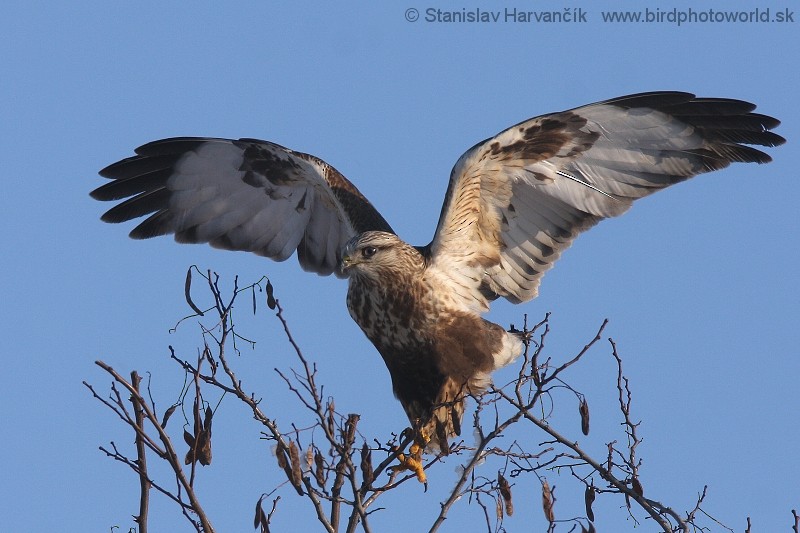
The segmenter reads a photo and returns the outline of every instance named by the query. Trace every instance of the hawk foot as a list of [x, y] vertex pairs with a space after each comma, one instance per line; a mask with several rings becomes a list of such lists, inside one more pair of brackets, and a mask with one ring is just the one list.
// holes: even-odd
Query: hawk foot
[[422, 455], [428, 442], [430, 442], [430, 437], [424, 430], [417, 432], [417, 436], [409, 448], [408, 455], [402, 453], [398, 455], [399, 464], [390, 468], [396, 473], [408, 470], [414, 473], [420, 483], [426, 483], [427, 479], [422, 462]]

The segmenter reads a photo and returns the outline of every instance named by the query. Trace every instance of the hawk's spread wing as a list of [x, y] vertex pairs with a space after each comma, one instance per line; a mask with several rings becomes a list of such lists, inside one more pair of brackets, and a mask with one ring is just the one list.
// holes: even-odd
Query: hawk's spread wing
[[393, 231], [389, 225], [360, 192], [334, 168], [316, 157], [292, 151], [274, 143], [249, 139], [174, 138], [152, 142], [136, 149], [136, 155], [111, 165], [101, 171], [101, 176], [115, 180], [91, 192], [94, 199], [115, 200], [131, 197], [103, 214], [103, 221], [120, 222], [151, 215], [131, 231], [132, 238], [144, 238], [173, 233], [178, 242], [208, 243], [218, 248], [249, 251], [277, 260], [285, 260], [297, 249], [300, 264], [305, 269], [326, 275], [336, 271], [338, 250], [353, 236], [367, 230]]
[[437, 229], [428, 251], [431, 263], [470, 307], [486, 309], [489, 301], [501, 296], [515, 303], [535, 298], [541, 278], [578, 235], [604, 218], [621, 215], [638, 199], [703, 172], [724, 168], [732, 162], [769, 162], [770, 156], [745, 144], [775, 146], [783, 143], [785, 139], [767, 130], [777, 127], [779, 120], [752, 112], [756, 106], [739, 100], [696, 98], [689, 93], [661, 92], [632, 95], [527, 120], [469, 149], [455, 164]]

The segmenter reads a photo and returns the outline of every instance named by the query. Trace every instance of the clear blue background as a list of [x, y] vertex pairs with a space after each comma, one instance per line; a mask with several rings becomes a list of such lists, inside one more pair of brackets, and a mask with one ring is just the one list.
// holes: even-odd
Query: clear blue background
[[[86, 391], [82, 379], [105, 391], [109, 380], [92, 362], [102, 358], [125, 374], [133, 369], [154, 374], [153, 392], [162, 410], [173, 401], [183, 378], [168, 358], [167, 344], [193, 358], [199, 341], [195, 321], [171, 335], [167, 330], [187, 312], [182, 294], [185, 271], [191, 263], [248, 281], [270, 275], [299, 345], [319, 364], [320, 376], [341, 412], [361, 412], [363, 433], [383, 437], [406, 424], [381, 360], [344, 310], [345, 282], [302, 273], [293, 258], [282, 264], [199, 246], [177, 246], [168, 238], [136, 243], [125, 237], [132, 225], [108, 226], [97, 219], [108, 206], [89, 199], [88, 191], [103, 183], [96, 171], [150, 140], [177, 135], [256, 136], [323, 157], [355, 182], [408, 242], [424, 245], [432, 235], [451, 166], [467, 147], [524, 118], [637, 91], [671, 89], [750, 100], [785, 123], [777, 131], [789, 139], [768, 166], [738, 165], [643, 200], [631, 212], [584, 235], [545, 278], [540, 298], [523, 306], [495, 304], [489, 318], [503, 325], [552, 311], [551, 355], [565, 358], [584, 344], [607, 316], [632, 382], [635, 418], [642, 419], [642, 482], [648, 495], [685, 511], [708, 483], [707, 511], [740, 531], [750, 515], [756, 532], [790, 531], [790, 509], [800, 507], [798, 403], [800, 288], [798, 271], [798, 54], [799, 24], [605, 24], [599, 10], [620, 8], [616, 2], [499, 2], [419, 4], [390, 5], [353, 1], [292, 3], [265, 2], [14, 2], [5, 4], [0, 19], [0, 215], [2, 222], [2, 324], [0, 529], [7, 531], [127, 531], [137, 507], [138, 479], [96, 450], [111, 439], [132, 452], [130, 433]], [[245, 411], [227, 399], [215, 430], [215, 464], [200, 473], [199, 483], [218, 531], [250, 531], [254, 501], [283, 479]], [[273, 318], [265, 312], [250, 320], [243, 312], [243, 328], [260, 343], [237, 362], [247, 383], [284, 422], [299, 416], [272, 370], [295, 362]], [[381, 503], [389, 509], [372, 516], [376, 531], [426, 531], [455, 478], [453, 461], [433, 478], [427, 494], [411, 483]], [[586, 9], [586, 24], [442, 24], [405, 21], [405, 9], [448, 8]], [[605, 442], [620, 437], [615, 408], [612, 361], [604, 344], [572, 375], [573, 385], [587, 393], [596, 429], [586, 448], [602, 458]], [[536, 484], [530, 479], [515, 487], [517, 514], [505, 522], [509, 531], [545, 530]], [[287, 491], [279, 504], [275, 525], [279, 532], [314, 527], [310, 504]], [[617, 498], [599, 498], [598, 531], [633, 529]], [[557, 490], [556, 516], [565, 518], [582, 514], [582, 500], [570, 492], [571, 478], [548, 473]], [[188, 531], [173, 505], [153, 494], [153, 531]], [[472, 531], [482, 523], [482, 513], [459, 502], [442, 531]], [[785, 9], [791, 2], [710, 2], [694, 9]], [[659, 9], [688, 8], [690, 3], [676, 0]], [[529, 443], [539, 443], [544, 436], [528, 428]]]

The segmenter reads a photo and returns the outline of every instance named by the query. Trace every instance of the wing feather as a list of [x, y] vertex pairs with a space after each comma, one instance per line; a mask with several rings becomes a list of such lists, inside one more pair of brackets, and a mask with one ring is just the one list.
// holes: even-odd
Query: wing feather
[[477, 144], [460, 157], [451, 173], [450, 182], [434, 238], [426, 249], [432, 269], [437, 267], [462, 295], [469, 288], [463, 304], [474, 307], [477, 300], [485, 310], [489, 301], [502, 296], [515, 303], [535, 298], [541, 278], [579, 234], [605, 218], [622, 215], [635, 200], [701, 173], [721, 169], [733, 162], [767, 163], [772, 159], [759, 149], [746, 145], [777, 146], [785, 140], [769, 130], [780, 125], [777, 119], [752, 112], [756, 106], [744, 101], [715, 98], [696, 98], [690, 93], [655, 92], [627, 96], [527, 120]]
[[373, 230], [393, 232], [390, 226], [359, 191], [335, 169], [316, 157], [293, 151], [273, 143], [253, 139], [173, 138], [149, 143], [136, 149], [136, 154], [104, 168], [99, 174], [113, 180], [90, 193], [97, 200], [125, 200], [103, 214], [103, 221], [118, 223], [150, 215], [130, 232], [132, 238], [148, 238], [172, 233], [179, 243], [208, 243], [217, 248], [248, 251], [280, 261], [287, 259], [297, 250], [302, 268], [325, 275], [335, 272], [338, 251], [349, 238], [364, 231]]

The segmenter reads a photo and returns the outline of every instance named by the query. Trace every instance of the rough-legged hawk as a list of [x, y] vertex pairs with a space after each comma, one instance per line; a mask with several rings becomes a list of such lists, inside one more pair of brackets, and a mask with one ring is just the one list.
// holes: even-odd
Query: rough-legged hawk
[[448, 438], [460, 433], [464, 395], [483, 391], [490, 383], [490, 373], [514, 360], [523, 349], [519, 337], [480, 317], [499, 296], [518, 304], [536, 296], [541, 278], [578, 235], [605, 218], [621, 215], [638, 199], [703, 172], [721, 169], [733, 162], [769, 163], [770, 156], [747, 145], [778, 146], [785, 140], [770, 131], [780, 123], [774, 118], [752, 112], [756, 106], [736, 99], [698, 98], [683, 92], [654, 92], [627, 96], [526, 120], [469, 149], [454, 166], [435, 235], [427, 247], [408, 246], [350, 181], [321, 159], [268, 142], [251, 139], [177, 138], [155, 141], [135, 149], [136, 155], [108, 166], [99, 173], [112, 181], [90, 193], [98, 200], [126, 200], [102, 215], [105, 222], [120, 222], [150, 215], [129, 234], [138, 239], [173, 233], [181, 243], [208, 243], [218, 248], [248, 251], [280, 261], [296, 252], [302, 268], [325, 276], [333, 273], [349, 279], [347, 309], [383, 357], [390, 372], [395, 392], [413, 426], [445, 452]]

